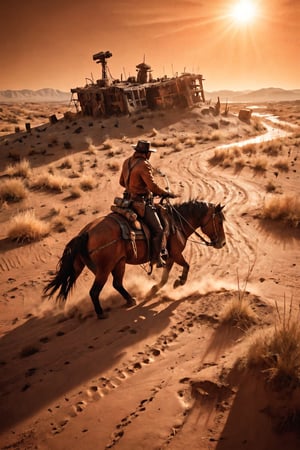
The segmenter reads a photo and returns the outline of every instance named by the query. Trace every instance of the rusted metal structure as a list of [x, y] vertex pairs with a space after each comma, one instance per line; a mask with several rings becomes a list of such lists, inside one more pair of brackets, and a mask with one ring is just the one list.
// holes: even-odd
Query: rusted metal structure
[[205, 102], [202, 75], [185, 73], [179, 76], [170, 78], [166, 77], [156, 80], [152, 78], [151, 67], [144, 62], [136, 65], [137, 77], [129, 77], [126, 81], [114, 80], [108, 78], [107, 59], [113, 55], [107, 51], [93, 55], [93, 60], [102, 65], [102, 78], [94, 82], [92, 81], [84, 87], [71, 88], [72, 100], [76, 106], [81, 108], [83, 114], [95, 117], [104, 117], [114, 115], [119, 115], [128, 114], [146, 109], [163, 109], [179, 107], [190, 107], [198, 103]]

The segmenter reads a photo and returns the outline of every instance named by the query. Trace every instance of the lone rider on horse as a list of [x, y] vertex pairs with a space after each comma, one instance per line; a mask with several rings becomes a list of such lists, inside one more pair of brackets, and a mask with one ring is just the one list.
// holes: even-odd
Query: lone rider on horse
[[176, 195], [160, 187], [155, 183], [153, 175], [153, 169], [149, 161], [152, 152], [156, 152], [156, 149], [150, 147], [150, 141], [139, 140], [137, 144], [132, 146], [135, 151], [133, 155], [124, 161], [119, 182], [125, 189], [124, 197], [130, 201], [133, 209], [138, 215], [145, 222], [149, 228], [151, 233], [151, 264], [160, 267], [165, 267], [165, 262], [161, 255], [163, 236], [163, 228], [158, 215], [156, 208], [153, 203], [153, 195], [164, 197], [175, 198]]

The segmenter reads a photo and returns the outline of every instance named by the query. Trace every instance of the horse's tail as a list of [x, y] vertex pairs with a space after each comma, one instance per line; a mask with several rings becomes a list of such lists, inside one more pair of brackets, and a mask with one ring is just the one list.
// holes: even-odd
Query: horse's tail
[[58, 290], [57, 300], [66, 301], [68, 295], [73, 287], [80, 272], [76, 273], [74, 265], [74, 260], [79, 254], [86, 255], [87, 253], [87, 249], [88, 233], [86, 232], [75, 237], [67, 244], [61, 257], [58, 263], [56, 272], [52, 278], [43, 290], [44, 296], [51, 298]]

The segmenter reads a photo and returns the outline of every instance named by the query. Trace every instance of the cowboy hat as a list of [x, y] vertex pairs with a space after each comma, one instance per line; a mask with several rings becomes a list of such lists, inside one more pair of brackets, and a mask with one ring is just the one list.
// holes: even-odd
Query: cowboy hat
[[150, 142], [143, 140], [139, 140], [136, 145], [132, 145], [132, 146], [135, 150], [137, 152], [141, 153], [156, 152], [157, 150], [151, 147], [150, 146]]

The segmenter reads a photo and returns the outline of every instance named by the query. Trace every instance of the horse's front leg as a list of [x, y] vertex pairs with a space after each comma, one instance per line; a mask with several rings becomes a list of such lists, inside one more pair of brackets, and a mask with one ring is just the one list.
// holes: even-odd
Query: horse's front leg
[[181, 276], [177, 279], [175, 281], [173, 285], [174, 288], [176, 288], [185, 284], [188, 276], [190, 266], [184, 258], [182, 254], [179, 254], [181, 255], [177, 257], [175, 261], [178, 265], [182, 266], [183, 268]]
[[160, 282], [156, 284], [152, 287], [149, 295], [151, 296], [156, 294], [167, 282], [169, 278], [169, 274], [173, 266], [174, 262], [175, 261], [171, 258], [169, 258], [166, 263], [166, 267], [163, 269], [162, 276]]
[[113, 286], [122, 296], [126, 301], [126, 306], [129, 307], [136, 305], [136, 301], [135, 298], [130, 295], [128, 291], [124, 288], [123, 283], [123, 279], [125, 271], [125, 264], [126, 266], [125, 257], [118, 262], [118, 263], [112, 271], [113, 279]]

